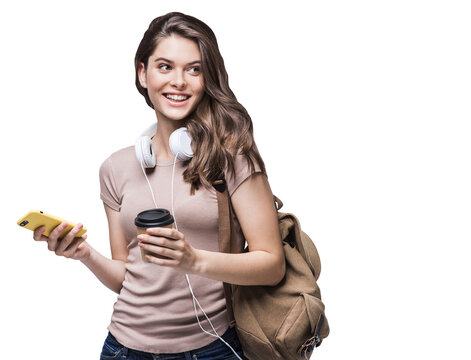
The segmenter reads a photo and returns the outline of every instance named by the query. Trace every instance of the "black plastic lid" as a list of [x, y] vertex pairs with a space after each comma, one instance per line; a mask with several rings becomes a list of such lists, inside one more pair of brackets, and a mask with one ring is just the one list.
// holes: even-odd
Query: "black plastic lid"
[[168, 210], [160, 208], [152, 209], [143, 211], [139, 213], [135, 219], [135, 225], [142, 228], [161, 227], [169, 225], [174, 223], [174, 219]]

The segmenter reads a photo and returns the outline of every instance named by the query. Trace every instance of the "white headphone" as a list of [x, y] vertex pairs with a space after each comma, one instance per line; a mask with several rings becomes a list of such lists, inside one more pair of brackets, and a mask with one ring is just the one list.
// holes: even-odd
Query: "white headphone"
[[[154, 168], [156, 165], [156, 160], [152, 144], [151, 137], [154, 136], [157, 130], [157, 123], [155, 123], [148, 128], [136, 139], [135, 146], [135, 150], [137, 158], [144, 168]], [[194, 155], [191, 146], [191, 139], [186, 128], [183, 127], [173, 131], [169, 138], [169, 146], [174, 156], [179, 160], [185, 161], [191, 159]]]

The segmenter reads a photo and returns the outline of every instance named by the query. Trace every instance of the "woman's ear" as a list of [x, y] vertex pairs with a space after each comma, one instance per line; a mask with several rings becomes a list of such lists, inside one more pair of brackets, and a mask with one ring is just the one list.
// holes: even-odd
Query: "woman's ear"
[[139, 81], [140, 83], [143, 88], [147, 88], [146, 75], [146, 69], [144, 63], [141, 62], [138, 67], [138, 73]]

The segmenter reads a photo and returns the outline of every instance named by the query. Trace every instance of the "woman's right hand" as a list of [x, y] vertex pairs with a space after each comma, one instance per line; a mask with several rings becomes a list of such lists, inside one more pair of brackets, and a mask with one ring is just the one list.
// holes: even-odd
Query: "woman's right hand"
[[34, 230], [33, 238], [37, 241], [43, 241], [47, 242], [49, 251], [54, 251], [56, 255], [77, 260], [86, 260], [90, 255], [90, 246], [85, 241], [87, 237], [86, 234], [81, 237], [75, 237], [83, 227], [83, 225], [79, 223], [69, 231], [65, 237], [59, 240], [59, 237], [69, 224], [63, 222], [53, 229], [48, 237], [41, 234], [46, 230], [43, 226]]

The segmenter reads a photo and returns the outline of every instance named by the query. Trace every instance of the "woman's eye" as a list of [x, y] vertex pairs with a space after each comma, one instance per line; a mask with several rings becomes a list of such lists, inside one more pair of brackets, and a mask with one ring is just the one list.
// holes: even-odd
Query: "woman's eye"
[[200, 67], [196, 66], [189, 68], [189, 72], [195, 74], [199, 74], [200, 72]]
[[170, 70], [170, 66], [166, 64], [160, 64], [159, 67], [160, 70], [164, 70], [165, 71]]

